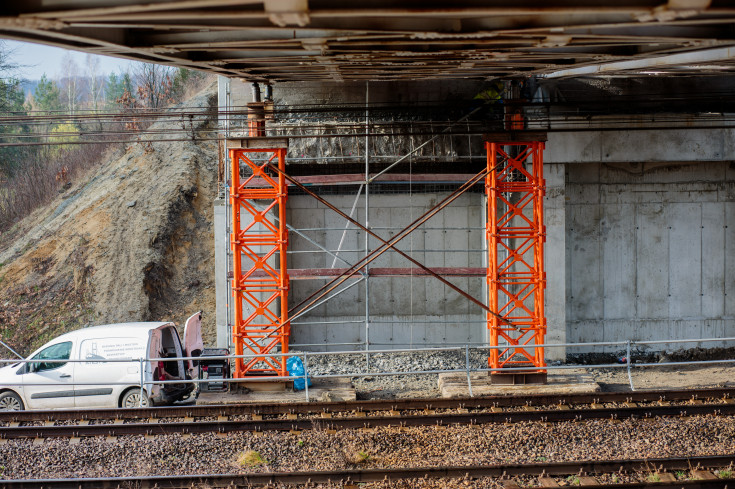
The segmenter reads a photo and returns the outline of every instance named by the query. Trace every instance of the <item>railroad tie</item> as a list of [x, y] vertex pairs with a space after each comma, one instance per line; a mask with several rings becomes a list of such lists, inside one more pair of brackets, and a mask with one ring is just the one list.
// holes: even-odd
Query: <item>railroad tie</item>
[[553, 488], [560, 487], [559, 483], [553, 478], [549, 477], [539, 477], [538, 481], [540, 486], [540, 487], [549, 488]]
[[651, 479], [654, 479], [655, 482], [676, 482], [676, 478], [673, 473], [665, 472], [658, 472], [654, 474], [653, 473]]
[[506, 481], [501, 481], [501, 483], [504, 489], [521, 489], [521, 488], [515, 480], [504, 480]]
[[579, 484], [582, 485], [587, 486], [600, 485], [596, 478], [589, 476], [580, 476], [578, 477], [579, 481]]
[[692, 469], [692, 475], [695, 479], [708, 480], [717, 480], [718, 478], [716, 475], [711, 472], [707, 470], [698, 469], [694, 469], [693, 471]]

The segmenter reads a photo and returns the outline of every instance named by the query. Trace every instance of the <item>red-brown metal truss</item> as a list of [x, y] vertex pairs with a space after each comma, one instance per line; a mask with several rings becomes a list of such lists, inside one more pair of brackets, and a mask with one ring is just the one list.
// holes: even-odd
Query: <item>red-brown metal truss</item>
[[[230, 148], [232, 221], [231, 242], [233, 253], [233, 286], [234, 310], [233, 341], [237, 355], [254, 354], [258, 356], [251, 359], [237, 359], [234, 378], [258, 375], [288, 376], [284, 357], [268, 355], [275, 353], [287, 353], [290, 330], [288, 319], [288, 301], [289, 279], [287, 268], [287, 256], [288, 234], [286, 226], [286, 211], [287, 187], [283, 174], [277, 174], [267, 169], [267, 165], [276, 162], [280, 170], [285, 170], [286, 147]], [[248, 175], [241, 178], [241, 167]]]
[[542, 155], [545, 143], [539, 141], [521, 142], [515, 141], [495, 142], [489, 139], [486, 143], [488, 172], [486, 179], [488, 210], [487, 236], [489, 252], [487, 279], [489, 290], [489, 308], [499, 315], [487, 314], [490, 346], [507, 345], [503, 350], [491, 349], [489, 356], [489, 367], [494, 369], [525, 366], [538, 367], [537, 372], [545, 372], [544, 348], [533, 346], [545, 343], [546, 321], [544, 309], [544, 293], [546, 284], [544, 266], [545, 227], [543, 221], [543, 197], [545, 193]]

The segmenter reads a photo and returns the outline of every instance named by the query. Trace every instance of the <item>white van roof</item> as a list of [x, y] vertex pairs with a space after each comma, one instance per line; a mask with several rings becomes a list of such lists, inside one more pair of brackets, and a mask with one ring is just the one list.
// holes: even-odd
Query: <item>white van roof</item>
[[112, 336], [128, 336], [143, 337], [147, 338], [150, 330], [159, 328], [168, 325], [174, 326], [172, 322], [131, 322], [129, 323], [121, 323], [87, 327], [60, 335], [55, 340], [63, 340], [77, 338], [92, 338], [100, 335], [105, 337]]

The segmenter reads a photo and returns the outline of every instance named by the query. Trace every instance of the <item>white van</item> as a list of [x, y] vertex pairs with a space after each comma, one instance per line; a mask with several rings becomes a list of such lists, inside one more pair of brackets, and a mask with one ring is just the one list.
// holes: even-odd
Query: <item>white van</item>
[[201, 336], [201, 311], [187, 319], [185, 335], [189, 347], [183, 346], [174, 324], [169, 322], [147, 322], [115, 324], [85, 328], [62, 335], [47, 343], [28, 357], [29, 362], [20, 362], [0, 369], [0, 411], [31, 409], [58, 409], [104, 407], [132, 407], [172, 403], [193, 396], [196, 385], [191, 382], [168, 384], [154, 383], [163, 380], [190, 380], [195, 370], [193, 361], [144, 361], [143, 373], [144, 389], [142, 400], [140, 395], [141, 374], [139, 361], [104, 362], [104, 360], [115, 360], [199, 356], [203, 347]]

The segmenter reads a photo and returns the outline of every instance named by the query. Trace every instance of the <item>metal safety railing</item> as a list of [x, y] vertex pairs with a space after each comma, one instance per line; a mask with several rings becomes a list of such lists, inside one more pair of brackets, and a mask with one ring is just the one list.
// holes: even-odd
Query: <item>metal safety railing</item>
[[[489, 368], [472, 366], [471, 352], [486, 352], [492, 349], [503, 350], [508, 346], [472, 346], [468, 344], [462, 346], [373, 350], [352, 350], [325, 352], [269, 353], [268, 357], [297, 357], [302, 360], [305, 372], [301, 375], [252, 377], [242, 378], [197, 378], [162, 380], [147, 378], [145, 366], [147, 362], [163, 362], [224, 360], [230, 363], [239, 359], [253, 360], [264, 355], [231, 355], [195, 357], [141, 358], [107, 359], [41, 359], [37, 358], [0, 360], [0, 364], [21, 365], [29, 363], [49, 363], [53, 364], [80, 363], [92, 364], [111, 363], [117, 364], [130, 363], [137, 364], [140, 376], [136, 384], [103, 380], [84, 382], [64, 383], [65, 386], [114, 385], [137, 386], [144, 392], [150, 392], [152, 385], [213, 383], [222, 384], [304, 380], [305, 399], [310, 402], [309, 379], [350, 378], [408, 375], [425, 375], [445, 373], [460, 373], [466, 375], [469, 395], [474, 398], [471, 374], [481, 372], [521, 373], [531, 371], [539, 371], [538, 367]], [[365, 356], [424, 353], [432, 352], [457, 352], [464, 355], [464, 367], [414, 370], [393, 370], [387, 371], [369, 370], [369, 362], [364, 362], [368, 369], [334, 373], [309, 373], [309, 358], [352, 355]], [[619, 363], [589, 364], [569, 364], [547, 365], [542, 368], [549, 371], [575, 369], [626, 369], [631, 391], [635, 391], [632, 372], [634, 368], [655, 367], [700, 366], [735, 363], [735, 358], [725, 359], [654, 362], [632, 362], [632, 353], [636, 347], [656, 345], [696, 344], [718, 342], [735, 342], [735, 337], [704, 338], [669, 340], [631, 340], [610, 342], [556, 343], [530, 346], [526, 348], [571, 348], [613, 346], [626, 353]], [[13, 387], [54, 386], [60, 384], [49, 382], [25, 382], [20, 381], [0, 384], [0, 390]]]

